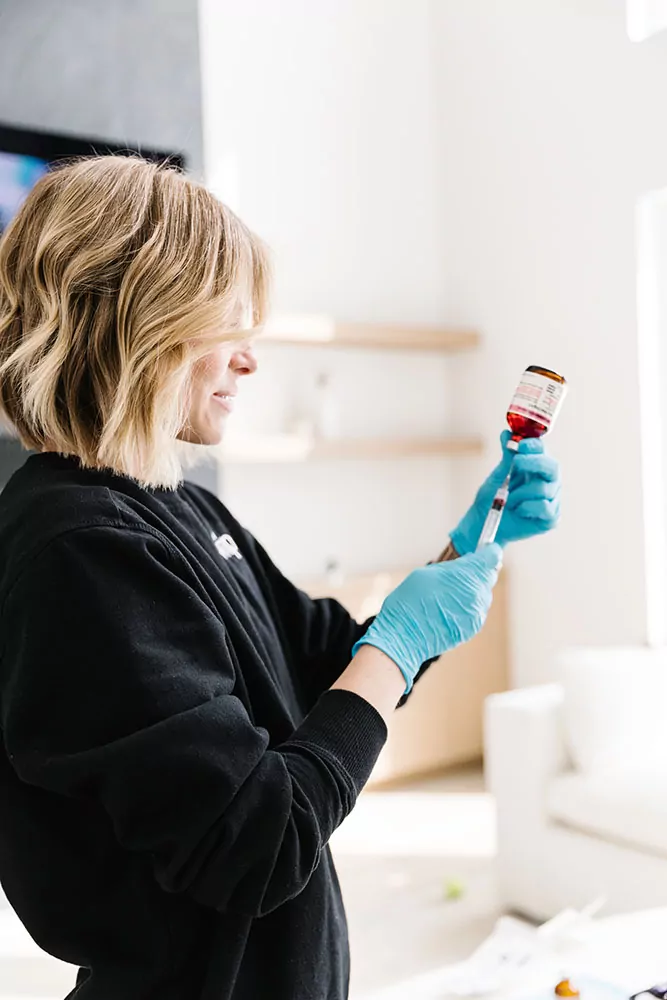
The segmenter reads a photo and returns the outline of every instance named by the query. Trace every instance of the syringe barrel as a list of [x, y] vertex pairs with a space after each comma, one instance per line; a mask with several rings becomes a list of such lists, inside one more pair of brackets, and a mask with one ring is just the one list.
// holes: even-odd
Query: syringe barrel
[[492, 504], [481, 531], [477, 546], [478, 550], [485, 545], [494, 543], [508, 496], [509, 490], [510, 473], [496, 492]]

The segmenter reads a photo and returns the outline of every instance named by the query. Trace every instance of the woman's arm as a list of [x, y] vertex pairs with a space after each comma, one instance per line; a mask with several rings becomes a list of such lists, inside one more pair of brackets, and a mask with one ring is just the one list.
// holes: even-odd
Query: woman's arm
[[405, 690], [405, 679], [395, 663], [382, 651], [370, 645], [362, 645], [352, 661], [333, 685], [332, 689], [346, 690], [357, 694], [371, 704], [382, 717], [387, 725]]
[[[331, 598], [312, 598], [293, 584], [275, 565], [259, 542], [246, 530], [236, 523], [237, 539], [251, 561], [287, 646], [309, 706], [314, 705], [323, 692], [332, 687], [340, 687], [338, 681], [350, 662], [352, 649], [365, 634], [372, 623], [373, 617], [359, 624], [338, 600]], [[415, 680], [419, 679], [434, 660], [430, 659], [425, 661]], [[401, 690], [395, 706], [404, 704], [409, 696]]]
[[[305, 698], [306, 707], [311, 708], [322, 694], [334, 685], [350, 662], [352, 649], [367, 631], [373, 619], [358, 623], [340, 602], [332, 598], [314, 599], [293, 584], [275, 565], [261, 544], [238, 522], [217, 497], [208, 491], [190, 484], [188, 488], [192, 500], [213, 524], [219, 518], [230, 531], [251, 567], [260, 586], [280, 635], [288, 658]], [[430, 659], [424, 663], [419, 676], [431, 665]], [[404, 693], [398, 704], [403, 705], [409, 696]]]
[[460, 553], [459, 555], [451, 540], [435, 562], [443, 562], [452, 561], [460, 558]]
[[401, 691], [409, 689], [422, 662], [474, 636], [486, 618], [501, 553], [497, 547], [445, 564], [414, 571], [385, 601], [351, 664], [288, 738], [272, 747], [269, 734], [249, 717], [254, 707], [246, 703], [241, 640], [232, 648], [225, 625], [187, 582], [188, 567], [165, 539], [144, 529], [109, 523], [78, 528], [56, 538], [25, 568], [4, 601], [1, 620], [0, 698], [4, 746], [10, 763], [20, 780], [59, 795], [84, 800], [105, 813], [122, 848], [142, 853], [151, 863], [158, 883], [167, 890], [186, 893], [202, 905], [262, 916], [296, 895], [306, 886], [332, 833], [350, 811], [386, 739], [386, 722]]
[[246, 530], [236, 524], [237, 541], [242, 544], [264, 593], [309, 706], [314, 705], [320, 695], [334, 684], [350, 662], [352, 648], [366, 631], [372, 619], [359, 624], [341, 603], [333, 598], [312, 598], [289, 580], [275, 565], [262, 545]]
[[[141, 852], [151, 861], [157, 881], [167, 890], [187, 893], [202, 905], [261, 916], [299, 893], [306, 885], [331, 834], [350, 811], [386, 739], [386, 725], [371, 701], [352, 687], [326, 692], [297, 729], [280, 745], [271, 745], [268, 732], [253, 722], [240, 695], [244, 681], [223, 623], [183, 579], [178, 553], [159, 537], [140, 530], [101, 525], [75, 530], [54, 540], [17, 580], [2, 610], [0, 684], [4, 746], [18, 777], [29, 784], [97, 805], [108, 817], [119, 843], [127, 850]], [[400, 672], [392, 665], [385, 674], [391, 694], [400, 684]]]

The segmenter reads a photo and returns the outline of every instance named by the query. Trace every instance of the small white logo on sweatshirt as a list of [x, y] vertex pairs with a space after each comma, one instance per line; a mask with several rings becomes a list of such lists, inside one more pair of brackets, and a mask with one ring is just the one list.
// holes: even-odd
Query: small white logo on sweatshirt
[[226, 560], [233, 558], [241, 560], [244, 559], [237, 544], [229, 534], [224, 534], [218, 537], [212, 532], [212, 537], [216, 548], [222, 557]]

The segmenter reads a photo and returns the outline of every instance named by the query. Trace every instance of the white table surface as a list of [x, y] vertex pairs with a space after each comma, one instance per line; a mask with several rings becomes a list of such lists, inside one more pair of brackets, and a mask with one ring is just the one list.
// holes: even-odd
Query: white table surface
[[[667, 907], [596, 920], [578, 934], [578, 942], [561, 951], [556, 958], [538, 964], [523, 976], [517, 978], [511, 988], [488, 996], [488, 1000], [508, 1000], [530, 995], [531, 991], [555, 984], [560, 974], [571, 976], [587, 975], [624, 988], [628, 996], [661, 982], [667, 981]], [[442, 1000], [450, 995], [445, 988], [449, 973], [446, 967], [374, 992], [356, 995], [352, 1000]]]

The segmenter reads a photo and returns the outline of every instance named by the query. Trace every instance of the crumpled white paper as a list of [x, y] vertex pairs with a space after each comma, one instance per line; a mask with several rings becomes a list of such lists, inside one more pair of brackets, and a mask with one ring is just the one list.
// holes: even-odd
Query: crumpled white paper
[[499, 918], [491, 935], [464, 961], [452, 966], [415, 977], [408, 981], [362, 996], [359, 1000], [438, 1000], [450, 997], [464, 998], [480, 997], [503, 990], [524, 992], [545, 982], [555, 983], [561, 974], [562, 952], [576, 945], [580, 932], [588, 926], [605, 901], [602, 897], [581, 910], [567, 909], [539, 927], [509, 916]]

